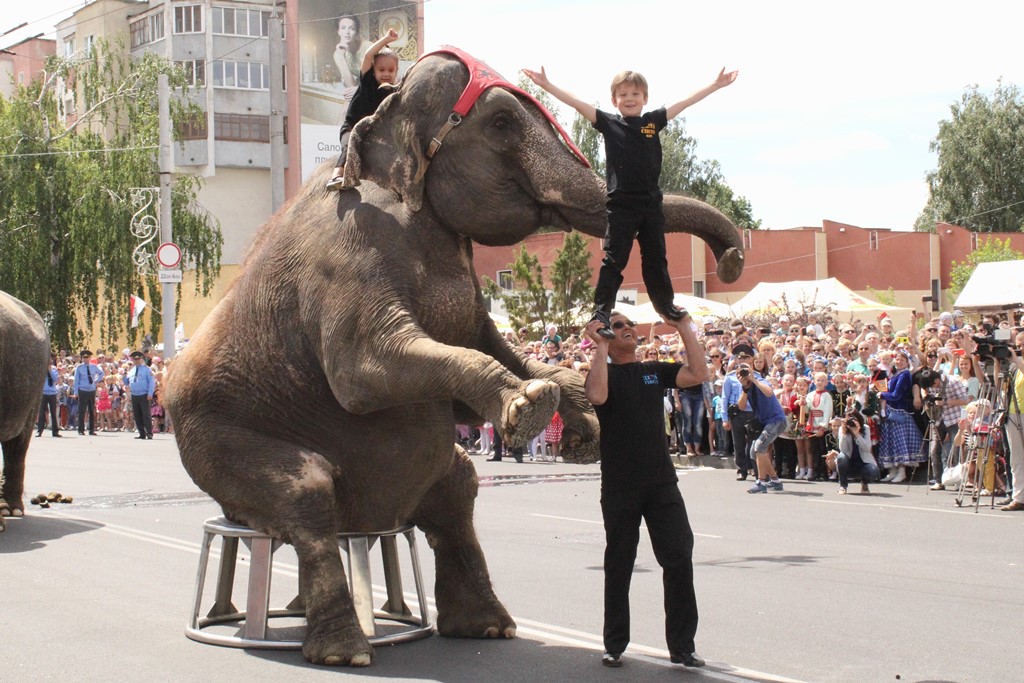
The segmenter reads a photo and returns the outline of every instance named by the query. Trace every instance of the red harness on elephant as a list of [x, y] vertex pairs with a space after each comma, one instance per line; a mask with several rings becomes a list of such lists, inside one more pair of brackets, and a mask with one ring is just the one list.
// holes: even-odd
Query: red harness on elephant
[[438, 49], [423, 55], [420, 59], [437, 54], [450, 54], [460, 59], [468, 69], [470, 74], [469, 82], [456, 103], [447, 121], [432, 139], [427, 151], [427, 158], [432, 159], [442, 144], [444, 138], [469, 112], [477, 100], [487, 89], [497, 86], [528, 98], [542, 113], [557, 131], [571, 151], [578, 157], [585, 167], [590, 168], [589, 162], [573, 142], [567, 133], [550, 112], [530, 93], [510, 83], [489, 66], [460, 49], [450, 46], [443, 46]]

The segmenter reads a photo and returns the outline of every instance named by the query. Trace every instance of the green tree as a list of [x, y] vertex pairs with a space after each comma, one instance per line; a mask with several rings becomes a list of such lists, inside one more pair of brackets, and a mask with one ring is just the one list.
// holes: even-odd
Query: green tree
[[[154, 275], [140, 277], [131, 256], [138, 244], [129, 227], [135, 209], [130, 200], [131, 188], [158, 187], [157, 143], [158, 137], [157, 77], [162, 73], [170, 74], [171, 86], [179, 88], [180, 97], [172, 97], [172, 119], [177, 126], [197, 115], [197, 108], [189, 103], [182, 73], [152, 53], [133, 61], [123, 48], [98, 41], [88, 55], [72, 59], [50, 58], [43, 79], [19, 88], [11, 100], [0, 98], [0, 257], [0, 288], [29, 303], [45, 316], [53, 343], [62, 348], [74, 348], [97, 328], [104, 344], [141, 332], [159, 332], [160, 316], [152, 316], [151, 328], [128, 331], [129, 296], [138, 295], [157, 308], [162, 308], [161, 289]], [[196, 205], [196, 197], [201, 181], [197, 177], [178, 175], [172, 183], [172, 217], [175, 241], [182, 247], [184, 265], [195, 269], [195, 291], [206, 295], [219, 272], [222, 240], [217, 222]], [[64, 82], [78, 92], [77, 115], [64, 120], [59, 89]]]
[[550, 308], [548, 294], [544, 284], [543, 273], [537, 256], [528, 254], [525, 245], [520, 247], [515, 260], [510, 266], [515, 288], [509, 291], [504, 291], [492, 280], [485, 275], [483, 290], [485, 295], [493, 299], [500, 299], [504, 304], [511, 326], [517, 330], [525, 327], [534, 331], [543, 330], [546, 326]]
[[583, 322], [583, 318], [589, 318], [595, 288], [591, 285], [592, 271], [589, 265], [590, 254], [585, 237], [577, 233], [570, 233], [565, 236], [563, 244], [551, 266], [550, 277], [552, 291], [551, 306], [551, 320], [562, 330], [573, 329]]
[[979, 242], [978, 247], [968, 254], [964, 262], [953, 261], [950, 273], [950, 283], [949, 294], [951, 300], [956, 300], [979, 263], [1008, 261], [1024, 259], [1024, 254], [1010, 246], [1009, 238], [1003, 241], [991, 236]]
[[930, 149], [938, 155], [937, 168], [926, 175], [930, 197], [915, 224], [916, 230], [933, 231], [937, 221], [961, 225], [973, 231], [986, 232], [1016, 232], [1024, 229], [1024, 101], [1018, 87], [1001, 83], [989, 97], [976, 86], [969, 87], [957, 102], [950, 106], [951, 118], [940, 122], [937, 137], [930, 143]]
[[574, 330], [589, 314], [593, 296], [593, 288], [590, 283], [593, 271], [589, 266], [589, 254], [586, 237], [575, 233], [565, 235], [562, 248], [558, 250], [549, 271], [550, 290], [545, 286], [544, 274], [538, 257], [527, 252], [526, 247], [522, 246], [510, 267], [516, 288], [505, 292], [491, 279], [484, 277], [483, 291], [486, 296], [503, 301], [511, 326], [515, 329], [527, 328], [537, 335], [553, 322], [562, 330]]

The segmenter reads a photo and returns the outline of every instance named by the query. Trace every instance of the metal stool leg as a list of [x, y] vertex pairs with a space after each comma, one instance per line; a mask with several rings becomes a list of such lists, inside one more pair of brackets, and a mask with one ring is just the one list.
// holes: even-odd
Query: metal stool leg
[[238, 608], [232, 603], [232, 597], [237, 555], [238, 538], [225, 536], [222, 541], [217, 586], [214, 604], [207, 616], [214, 617], [238, 613]]
[[199, 616], [205, 583], [205, 577], [208, 565], [211, 544], [214, 538], [214, 534], [204, 530], [203, 539], [201, 547], [197, 573], [196, 584], [193, 608], [189, 623], [189, 628], [194, 629], [198, 629]]
[[265, 640], [269, 607], [273, 546], [273, 539], [268, 537], [248, 539], [251, 552], [248, 591], [247, 595], [244, 637], [249, 640]]
[[404, 601], [401, 571], [398, 554], [397, 539], [394, 535], [380, 538], [386, 590], [387, 594], [387, 601], [382, 608], [384, 612], [401, 617], [411, 617], [411, 612]]
[[375, 628], [371, 578], [368, 555], [370, 542], [367, 536], [358, 536], [345, 539], [348, 555], [350, 591], [356, 615], [364, 634], [369, 637], [375, 635]]

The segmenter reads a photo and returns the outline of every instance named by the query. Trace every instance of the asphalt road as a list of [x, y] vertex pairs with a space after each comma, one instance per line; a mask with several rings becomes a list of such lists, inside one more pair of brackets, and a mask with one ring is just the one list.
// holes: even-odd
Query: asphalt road
[[[704, 468], [680, 470], [680, 484], [696, 535], [695, 572], [701, 615], [697, 650], [710, 664], [698, 673], [668, 663], [664, 643], [659, 569], [646, 538], [642, 540], [632, 587], [633, 640], [620, 670], [600, 666], [602, 533], [597, 466], [475, 461], [482, 481], [475, 519], [496, 591], [520, 626], [514, 641], [451, 640], [439, 637], [377, 649], [373, 667], [358, 670], [312, 667], [296, 652], [245, 651], [199, 644], [185, 638], [183, 630], [190, 610], [203, 520], [220, 509], [194, 486], [181, 467], [171, 435], [140, 443], [127, 434], [67, 435], [58, 441], [46, 435], [32, 442], [27, 471], [27, 496], [54, 491], [75, 497], [73, 504], [29, 508], [25, 518], [10, 520], [0, 539], [0, 579], [4, 586], [0, 680], [65, 681], [250, 681], [384, 679], [391, 681], [610, 681], [704, 679], [723, 681], [1012, 681], [1024, 678], [1017, 661], [1024, 636], [1024, 515], [983, 508], [978, 512], [953, 506], [953, 494], [928, 492], [923, 486], [874, 485], [872, 496], [839, 496], [833, 483], [787, 482], [785, 492], [750, 496], [729, 470]], [[295, 558], [286, 547], [275, 556], [274, 595], [286, 601], [295, 591]], [[421, 560], [428, 577], [434, 573], [431, 552], [421, 540]]]

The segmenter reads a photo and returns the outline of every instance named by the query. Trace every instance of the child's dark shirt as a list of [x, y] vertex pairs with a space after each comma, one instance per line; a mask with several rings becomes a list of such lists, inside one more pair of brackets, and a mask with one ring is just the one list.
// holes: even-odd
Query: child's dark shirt
[[609, 196], [619, 193], [653, 193], [659, 191], [659, 182], [662, 163], [662, 152], [658, 133], [667, 125], [667, 114], [665, 108], [660, 108], [637, 117], [624, 117], [597, 110], [594, 126], [603, 135], [605, 147], [607, 191]]
[[380, 88], [380, 84], [376, 78], [372, 67], [361, 78], [356, 91], [351, 100], [340, 132], [343, 134], [352, 130], [357, 122], [364, 118], [373, 114], [385, 98], [393, 91], [389, 88]]

